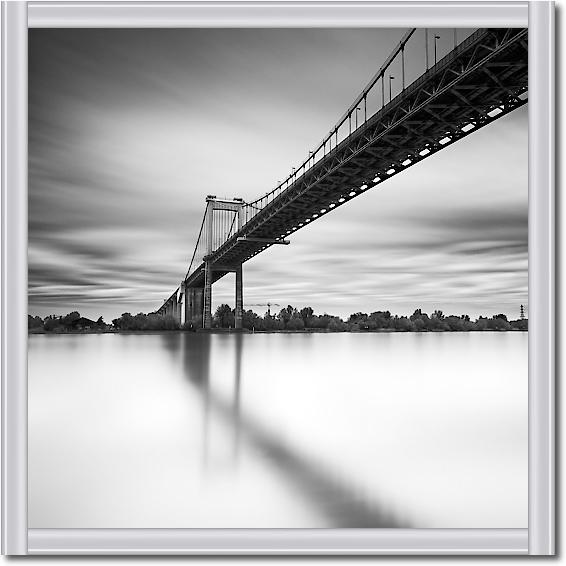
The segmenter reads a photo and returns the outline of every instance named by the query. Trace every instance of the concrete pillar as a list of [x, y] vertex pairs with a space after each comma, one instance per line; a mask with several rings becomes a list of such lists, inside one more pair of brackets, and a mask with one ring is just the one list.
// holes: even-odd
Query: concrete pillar
[[212, 328], [212, 270], [210, 262], [206, 261], [205, 264], [205, 281], [204, 294], [203, 317], [203, 328], [208, 329]]
[[236, 269], [235, 274], [235, 329], [242, 329], [243, 307], [243, 288], [242, 267], [241, 263]]
[[204, 288], [194, 288], [194, 316], [198, 327], [201, 328], [203, 327], [203, 317], [204, 295]]
[[184, 307], [186, 303], [187, 298], [186, 297], [186, 289], [183, 281], [180, 285], [178, 297], [178, 316], [181, 327], [186, 321], [185, 318], [185, 313], [186, 309]]
[[193, 324], [199, 328], [203, 328], [203, 322], [202, 318], [203, 314], [203, 300], [204, 288], [193, 288], [191, 287], [186, 289], [184, 309], [185, 311], [185, 321]]
[[181, 305], [180, 298], [178, 294], [176, 294], [174, 300], [174, 316], [176, 320], [180, 325], [181, 323]]
[[193, 322], [193, 317], [194, 315], [192, 311], [193, 295], [193, 289], [190, 287], [185, 287], [185, 322]]

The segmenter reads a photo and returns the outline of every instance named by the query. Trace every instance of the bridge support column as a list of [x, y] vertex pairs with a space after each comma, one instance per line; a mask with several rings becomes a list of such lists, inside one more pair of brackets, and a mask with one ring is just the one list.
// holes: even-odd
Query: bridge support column
[[186, 295], [184, 309], [185, 307], [185, 321], [192, 323], [195, 327], [202, 328], [203, 326], [203, 300], [204, 288], [194, 288], [188, 287], [186, 290]]
[[187, 291], [184, 281], [180, 284], [178, 299], [178, 319], [181, 326], [186, 322], [185, 315], [186, 310], [185, 305], [187, 301]]
[[182, 304], [183, 298], [182, 291], [181, 291], [176, 295], [175, 300], [175, 318], [179, 325], [182, 325], [183, 321], [182, 320]]
[[242, 263], [236, 268], [235, 275], [235, 329], [242, 329], [243, 315], [243, 288], [242, 267]]
[[203, 322], [203, 328], [208, 329], [212, 328], [212, 267], [209, 261], [205, 261], [205, 284], [204, 289]]

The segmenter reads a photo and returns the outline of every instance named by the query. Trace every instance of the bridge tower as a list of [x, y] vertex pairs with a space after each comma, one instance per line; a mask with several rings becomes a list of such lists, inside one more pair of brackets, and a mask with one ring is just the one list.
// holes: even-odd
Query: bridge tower
[[[206, 254], [204, 258], [204, 286], [201, 299], [200, 289], [193, 289], [192, 312], [197, 312], [199, 306], [202, 310], [202, 327], [206, 329], [212, 328], [212, 285], [215, 279], [215, 272], [235, 272], [235, 329], [242, 329], [243, 296], [242, 262], [235, 265], [217, 265], [211, 259], [213, 252], [224, 243], [234, 228], [234, 232], [240, 230], [244, 223], [244, 200], [239, 198], [231, 199], [218, 198], [210, 194], [206, 200], [206, 209], [204, 225], [204, 240], [206, 244]], [[217, 212], [229, 212], [234, 213], [230, 225], [221, 226], [222, 220], [216, 221], [215, 216]], [[185, 303], [191, 303], [189, 292], [189, 297]]]

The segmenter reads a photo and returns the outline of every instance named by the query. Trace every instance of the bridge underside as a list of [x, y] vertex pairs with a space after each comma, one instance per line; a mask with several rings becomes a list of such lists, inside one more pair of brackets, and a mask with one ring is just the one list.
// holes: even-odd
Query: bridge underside
[[[362, 193], [517, 108], [527, 102], [528, 49], [526, 29], [483, 29], [474, 33], [355, 131], [255, 216], [236, 234], [210, 256], [213, 282], [273, 244]], [[201, 263], [185, 280], [188, 287], [204, 287], [205, 263]]]

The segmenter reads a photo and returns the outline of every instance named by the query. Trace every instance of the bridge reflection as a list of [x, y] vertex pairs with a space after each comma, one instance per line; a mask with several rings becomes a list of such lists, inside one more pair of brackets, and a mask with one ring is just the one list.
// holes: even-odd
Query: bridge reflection
[[162, 334], [163, 346], [176, 358], [181, 357], [183, 370], [188, 382], [201, 397], [203, 409], [203, 442], [202, 461], [205, 468], [209, 466], [209, 452], [212, 440], [211, 425], [215, 420], [226, 426], [232, 432], [232, 466], [236, 472], [242, 452], [246, 449], [258, 450], [266, 461], [272, 464], [272, 470], [308, 505], [323, 516], [331, 527], [340, 528], [411, 528], [409, 522], [402, 519], [379, 502], [374, 494], [369, 498], [358, 490], [353, 483], [337, 474], [311, 456], [303, 454], [257, 420], [242, 411], [242, 393], [243, 375], [242, 371], [243, 335], [229, 336], [234, 345], [233, 381], [234, 386], [232, 400], [227, 401], [212, 390], [211, 356], [213, 334]]

